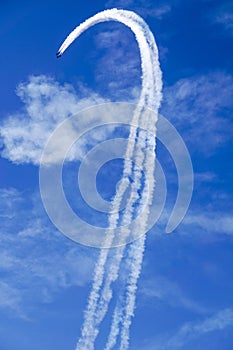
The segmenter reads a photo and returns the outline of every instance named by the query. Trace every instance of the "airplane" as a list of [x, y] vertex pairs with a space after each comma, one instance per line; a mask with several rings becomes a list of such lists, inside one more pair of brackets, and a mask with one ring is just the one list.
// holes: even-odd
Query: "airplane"
[[62, 56], [62, 53], [59, 51], [58, 50], [56, 54], [57, 58], [58, 58]]

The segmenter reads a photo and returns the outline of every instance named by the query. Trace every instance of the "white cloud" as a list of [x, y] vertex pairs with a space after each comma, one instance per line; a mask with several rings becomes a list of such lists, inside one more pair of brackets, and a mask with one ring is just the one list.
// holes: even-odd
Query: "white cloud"
[[[85, 248], [65, 238], [62, 234], [57, 232], [49, 222], [45, 214], [37, 194], [30, 195], [26, 193], [21, 193], [14, 189], [3, 189], [0, 192], [4, 198], [5, 203], [11, 203], [11, 218], [4, 214], [4, 201], [2, 207], [2, 216], [0, 234], [1, 247], [0, 256], [0, 271], [1, 275], [0, 294], [0, 308], [6, 310], [15, 312], [16, 316], [25, 317], [29, 311], [32, 304], [34, 306], [41, 302], [50, 302], [62, 290], [71, 286], [83, 286], [90, 281], [96, 252], [93, 250]], [[15, 201], [15, 197], [20, 203], [20, 207]], [[8, 213], [8, 206], [6, 206], [6, 214]]]
[[[108, 23], [108, 30], [104, 31], [102, 29], [96, 37], [96, 45], [97, 49], [101, 49], [103, 53], [96, 67], [96, 82], [103, 88], [104, 86], [104, 92], [114, 100], [138, 100], [141, 87], [141, 72], [139, 52], [137, 43], [133, 34], [130, 29], [118, 23]], [[156, 20], [160, 20], [171, 11], [171, 6], [167, 2], [161, 1], [155, 3], [151, 1], [135, 0], [137, 1], [127, 0], [111, 0], [106, 2], [106, 7], [109, 8], [115, 7], [133, 11], [144, 18], [151, 17], [156, 18]], [[165, 58], [168, 48], [160, 46], [159, 51], [160, 61]]]
[[2, 281], [0, 281], [0, 308], [5, 310], [10, 311], [8, 310], [15, 312], [20, 316], [24, 316], [20, 310], [21, 298], [19, 291], [17, 289], [13, 288], [6, 283]]
[[[100, 28], [95, 37], [95, 45], [98, 52], [102, 52], [100, 58], [98, 58], [95, 73], [95, 78], [97, 85], [103, 94], [115, 101], [137, 101], [139, 98], [141, 87], [141, 63], [138, 46], [137, 42], [134, 35], [130, 29], [120, 23], [110, 22], [107, 29]], [[168, 51], [167, 48], [160, 46], [159, 51], [160, 61], [164, 59]]]
[[14, 213], [12, 209], [18, 207], [22, 201], [22, 199], [17, 190], [13, 188], [9, 188], [7, 189], [3, 188], [1, 189], [0, 190], [0, 217], [3, 218], [9, 218], [9, 219], [13, 218], [15, 214]]
[[70, 85], [61, 85], [53, 79], [49, 77], [41, 75], [42, 76], [31, 76], [28, 82], [19, 85], [17, 89], [17, 94], [24, 104], [23, 110], [19, 113], [12, 115], [5, 119], [0, 128], [0, 135], [3, 145], [2, 156], [9, 159], [15, 163], [32, 163], [38, 165], [46, 142], [51, 133], [60, 122], [81, 110], [105, 102], [101, 97], [94, 93], [83, 89], [81, 89], [78, 95]]
[[220, 24], [224, 25], [224, 26], [226, 29], [231, 31], [232, 33], [233, 27], [233, 13], [230, 13], [226, 12], [221, 14], [220, 14], [215, 17], [215, 21]]
[[[200, 238], [199, 243], [209, 242], [213, 242], [226, 238], [231, 238], [233, 235], [233, 228], [232, 205], [232, 200], [231, 196], [227, 196], [224, 192], [217, 194], [217, 198], [211, 197], [204, 190], [203, 195], [203, 202], [202, 206], [198, 205], [195, 209], [189, 209], [186, 215], [174, 234], [192, 238], [194, 236]], [[164, 227], [169, 219], [170, 212], [167, 208], [163, 213], [159, 221], [159, 225], [157, 228], [156, 237], [160, 231], [160, 225], [161, 227], [161, 234], [164, 234]], [[221, 211], [222, 208], [216, 209], [215, 204], [219, 202], [221, 199], [223, 202], [223, 210]], [[209, 205], [204, 203], [206, 200], [212, 204]], [[225, 200], [227, 204], [224, 204]], [[193, 208], [195, 205], [193, 203]], [[229, 206], [226, 205], [229, 203]]]
[[233, 325], [233, 309], [225, 309], [218, 312], [212, 316], [198, 323], [188, 323], [182, 326], [178, 332], [172, 337], [168, 341], [166, 345], [156, 348], [161, 350], [172, 349], [178, 349], [190, 341], [194, 339], [214, 331], [221, 330], [229, 326], [232, 327]]
[[103, 87], [107, 86], [107, 95], [116, 100], [129, 100], [135, 97], [134, 95], [139, 96], [139, 90], [141, 83], [140, 79], [141, 75], [141, 69], [139, 52], [135, 38], [130, 29], [118, 23], [108, 24], [108, 30], [101, 30], [96, 36], [95, 41], [97, 49], [104, 53], [98, 61], [96, 68], [96, 82], [100, 85], [103, 92], [105, 93], [105, 89]]
[[108, 8], [112, 7], [123, 8], [128, 10], [132, 10], [136, 12], [142, 16], [145, 17], [149, 16], [158, 19], [162, 19], [165, 15], [171, 11], [171, 6], [166, 2], [162, 1], [158, 1], [155, 3], [152, 1], [147, 1], [145, 4], [145, 1], [141, 0], [116, 0], [118, 1], [113, 0], [109, 0], [108, 2], [107, 0], [106, 7]]
[[233, 235], [233, 219], [232, 215], [228, 214], [224, 214], [220, 212], [213, 211], [208, 213], [202, 214], [198, 213], [196, 214], [191, 212], [184, 218], [183, 223], [185, 225], [191, 226], [192, 227], [194, 232], [195, 232], [195, 228], [201, 229], [201, 233], [208, 233], [211, 235], [218, 234], [223, 235], [221, 234]]
[[201, 184], [206, 183], [212, 183], [217, 180], [217, 175], [212, 172], [199, 172], [201, 173], [196, 172], [194, 175], [195, 177], [195, 181]]
[[[2, 147], [1, 156], [8, 159], [16, 164], [30, 163], [35, 165], [39, 165], [44, 150], [48, 140], [59, 124], [68, 119], [69, 121], [63, 125], [56, 135], [61, 136], [54, 139], [43, 161], [47, 162], [63, 160], [63, 155], [68, 151], [66, 160], [77, 160], [83, 157], [89, 149], [101, 141], [107, 140], [114, 131], [116, 126], [112, 124], [116, 122], [116, 109], [112, 110], [113, 106], [106, 104], [99, 113], [96, 114], [96, 110], [91, 107], [111, 102], [88, 90], [81, 88], [78, 95], [70, 85], [62, 85], [53, 79], [44, 75], [30, 77], [28, 82], [19, 85], [17, 89], [17, 93], [24, 105], [23, 110], [4, 119], [0, 126], [0, 139]], [[121, 112], [121, 119], [130, 123], [131, 114], [122, 105]], [[132, 102], [138, 93], [138, 89], [132, 89], [130, 94], [124, 96], [124, 101]], [[89, 111], [72, 119], [70, 117], [88, 109]], [[92, 120], [96, 126], [96, 123], [104, 128], [92, 127]], [[71, 141], [78, 141], [69, 150]], [[118, 103], [118, 98], [120, 93], [116, 92], [116, 99]], [[90, 127], [89, 133], [82, 133]], [[125, 119], [122, 119], [125, 112]]]
[[148, 341], [144, 346], [143, 349], [148, 350], [174, 350], [184, 348], [188, 348], [191, 344], [192, 340], [210, 335], [211, 332], [213, 332], [225, 329], [227, 327], [233, 327], [233, 310], [229, 308], [225, 309], [217, 312], [213, 315], [205, 319], [198, 322], [189, 322], [183, 325], [174, 335], [168, 334], [163, 337], [158, 337]]
[[133, 1], [133, 0], [110, 0], [106, 2], [106, 7], [124, 7], [124, 8], [129, 6], [132, 5]]
[[226, 3], [219, 3], [216, 7], [209, 15], [209, 17], [212, 23], [216, 23], [222, 26], [222, 28], [226, 30], [227, 33], [233, 34], [233, 7], [232, 2], [228, 1], [224, 2]]
[[202, 306], [198, 303], [186, 296], [180, 286], [175, 282], [169, 280], [165, 277], [158, 275], [152, 279], [144, 280], [143, 279], [141, 287], [139, 285], [139, 292], [142, 296], [144, 298], [150, 303], [156, 307], [156, 302], [163, 302], [173, 307], [183, 308], [192, 311], [196, 313], [204, 313], [207, 311], [205, 307]]
[[204, 75], [181, 79], [173, 85], [164, 88], [164, 99], [161, 113], [173, 122], [189, 144], [194, 146], [196, 151], [213, 153], [217, 147], [230, 139], [231, 135], [232, 123], [230, 119], [231, 116], [230, 111], [233, 106], [233, 102], [232, 98], [233, 92], [233, 77], [223, 72], [215, 72]]

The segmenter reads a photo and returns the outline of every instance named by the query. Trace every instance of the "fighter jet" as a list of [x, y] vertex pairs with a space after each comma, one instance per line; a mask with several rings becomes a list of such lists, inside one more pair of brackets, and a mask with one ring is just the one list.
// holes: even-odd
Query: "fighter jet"
[[57, 58], [58, 58], [62, 56], [62, 53], [59, 51], [58, 50], [56, 54]]

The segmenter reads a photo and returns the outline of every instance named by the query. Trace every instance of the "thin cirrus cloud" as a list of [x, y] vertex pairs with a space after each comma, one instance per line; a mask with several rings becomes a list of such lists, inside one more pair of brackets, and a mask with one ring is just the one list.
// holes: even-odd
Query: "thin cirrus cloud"
[[166, 336], [162, 337], [155, 338], [152, 340], [145, 341], [145, 344], [143, 345], [143, 349], [148, 350], [173, 350], [187, 348], [192, 349], [197, 348], [192, 346], [194, 341], [197, 339], [201, 339], [205, 338], [210, 337], [217, 331], [226, 329], [228, 327], [233, 327], [233, 309], [229, 308], [218, 311], [212, 315], [202, 320], [194, 322], [190, 322], [186, 323], [174, 334], [167, 334]]
[[201, 143], [200, 151], [207, 153], [214, 153], [217, 147], [230, 140], [231, 137], [230, 132], [232, 125], [230, 110], [233, 106], [232, 98], [233, 90], [233, 76], [224, 72], [214, 72], [204, 75], [193, 76], [188, 78], [181, 79], [173, 85], [164, 88], [164, 98], [161, 113], [173, 122], [181, 130], [184, 137], [188, 142], [192, 146], [204, 139], [206, 141]]
[[[136, 43], [130, 30], [117, 23], [111, 23], [108, 27], [109, 29], [104, 31], [102, 30], [96, 35], [95, 40], [96, 47], [104, 53], [97, 62], [95, 78], [98, 85], [101, 86], [101, 90], [105, 93], [103, 90], [103, 86], [107, 86], [106, 93], [111, 96], [111, 99], [125, 100], [126, 95], [128, 100], [134, 98], [139, 98], [139, 88], [141, 84], [140, 79], [140, 58], [138, 49]], [[129, 46], [131, 50], [127, 50]]]
[[141, 284], [141, 287], [139, 287], [139, 292], [143, 300], [148, 301], [156, 308], [162, 302], [163, 302], [172, 307], [178, 308], [182, 308], [194, 312], [198, 314], [203, 314], [207, 312], [207, 308], [201, 305], [197, 302], [189, 298], [182, 289], [176, 282], [172, 281], [167, 278], [163, 276], [158, 276], [148, 279], [144, 279]]
[[3, 309], [7, 310], [9, 309], [14, 312], [17, 311], [21, 316], [23, 315], [20, 310], [19, 306], [21, 302], [21, 296], [19, 292], [16, 288], [14, 288], [5, 282], [4, 281], [0, 281], [0, 308]]
[[145, 1], [141, 0], [135, 0], [137, 1], [129, 0], [120, 0], [116, 1], [110, 0], [106, 2], [106, 7], [121, 7], [133, 10], [138, 13], [142, 16], [144, 17], [151, 16], [149, 17], [154, 17], [157, 19], [161, 19], [167, 14], [171, 11], [171, 7], [167, 2], [161, 1], [157, 2], [156, 4], [152, 1], [147, 1], [145, 4]]
[[[98, 88], [100, 88], [102, 94], [105, 94], [115, 101], [124, 100], [130, 101], [133, 100], [137, 101], [139, 98], [141, 86], [141, 82], [140, 57], [138, 47], [133, 34], [129, 28], [125, 27], [119, 23], [108, 23], [108, 29], [102, 30], [95, 35], [95, 46], [102, 52], [102, 56], [98, 60], [96, 65], [95, 78]], [[168, 51], [166, 47], [160, 46], [159, 49], [159, 56], [161, 61], [165, 58]], [[102, 87], [107, 87], [107, 89]]]
[[218, 15], [216, 15], [215, 19], [216, 23], [222, 24], [224, 27], [232, 33], [233, 27], [233, 15], [230, 11], [230, 13], [226, 12], [224, 12]]
[[[1, 203], [0, 207], [1, 217], [0, 239], [1, 243], [0, 260], [0, 271], [2, 274], [0, 286], [0, 309], [13, 313], [16, 317], [27, 318], [30, 313], [29, 311], [32, 304], [44, 302], [51, 302], [57, 293], [71, 286], [76, 286], [81, 287], [90, 281], [92, 268], [94, 263], [94, 252], [92, 254], [83, 247], [73, 245], [72, 242], [64, 238], [55, 230], [46, 217], [38, 199], [39, 194], [30, 194], [25, 192], [21, 192], [13, 188], [11, 189], [0, 189], [0, 195]], [[8, 216], [10, 211], [11, 217]]]
[[[138, 99], [141, 84], [140, 57], [138, 48], [133, 34], [130, 30], [119, 23], [109, 22], [107, 30], [102, 27], [95, 37], [95, 45], [97, 49], [101, 50], [102, 54], [100, 58], [98, 59], [95, 72], [95, 77], [98, 87], [101, 87], [102, 93], [107, 94], [111, 99], [118, 100], [122, 100]], [[117, 2], [109, 1], [106, 5], [106, 7], [127, 7], [127, 9], [132, 10], [144, 17], [151, 16], [159, 20], [165, 15], [171, 11], [171, 6], [162, 3], [155, 6], [155, 4], [151, 2], [146, 3], [141, 1], [132, 1], [130, 0], [126, 2], [121, 0]], [[168, 50], [160, 45], [159, 48], [160, 61], [164, 59]]]
[[225, 30], [227, 34], [231, 34], [232, 36], [233, 30], [233, 9], [232, 2], [228, 1], [228, 2], [222, 4], [218, 3], [220, 4], [209, 14], [209, 19], [212, 23], [220, 25]]
[[212, 332], [225, 329], [227, 327], [233, 327], [233, 309], [224, 309], [214, 314], [213, 316], [209, 317], [198, 323], [188, 323], [182, 326], [178, 332], [174, 336], [169, 339], [168, 343], [164, 346], [159, 348], [164, 350], [173, 348], [178, 349], [190, 341], [196, 338], [207, 335]]
[[189, 226], [193, 228], [193, 234], [195, 231], [203, 233], [204, 231], [206, 236], [207, 233], [209, 233], [216, 238], [216, 235], [220, 235], [222, 236], [224, 234], [232, 236], [233, 234], [233, 219], [231, 214], [224, 213], [224, 215], [222, 212], [212, 211], [213, 212], [203, 214], [198, 212], [193, 214], [191, 211], [183, 221], [183, 225], [186, 227]]

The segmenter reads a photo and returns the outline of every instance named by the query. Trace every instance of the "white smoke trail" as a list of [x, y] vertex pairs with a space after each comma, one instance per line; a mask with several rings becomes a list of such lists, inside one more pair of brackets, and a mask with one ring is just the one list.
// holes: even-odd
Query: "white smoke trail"
[[[125, 350], [128, 348], [129, 338], [129, 330], [135, 306], [135, 295], [137, 287], [137, 281], [140, 274], [145, 244], [145, 234], [142, 237], [130, 245], [128, 256], [126, 260], [130, 274], [127, 281], [126, 293], [126, 297], [121, 305], [118, 304], [114, 312], [112, 324], [107, 344], [104, 350], [109, 350], [113, 348], [116, 343], [117, 337], [119, 333], [119, 325], [122, 323], [120, 350]], [[152, 138], [150, 138], [150, 147], [153, 152], [146, 152], [146, 158], [144, 166], [145, 172], [145, 183], [150, 189], [148, 193], [144, 192], [141, 202], [142, 207], [147, 200], [147, 210], [141, 220], [141, 225], [134, 228], [135, 231], [139, 232], [145, 232], [149, 213], [149, 208], [153, 198], [154, 181], [155, 149], [155, 138], [156, 130], [155, 126], [156, 120], [145, 119], [144, 115], [142, 116], [145, 128], [152, 132]], [[150, 86], [148, 99], [144, 106], [153, 109], [157, 113], [161, 99], [161, 95], [158, 94], [161, 90], [162, 85], [158, 57], [157, 47], [151, 32], [147, 31], [146, 35], [150, 49], [151, 56], [149, 61], [152, 69], [153, 78], [153, 82]], [[136, 163], [139, 167], [143, 164], [144, 156], [143, 150], [145, 147], [146, 135], [142, 135], [142, 144], [138, 148], [136, 154]], [[115, 270], [119, 268], [119, 262], [122, 256], [119, 259], [119, 253], [113, 263]], [[111, 273], [108, 279], [108, 287], [110, 286], [112, 277], [114, 276], [114, 281], [117, 277], [116, 270], [115, 275], [111, 276]], [[136, 189], [140, 184], [140, 175], [137, 174], [136, 179]], [[143, 80], [142, 84], [144, 87], [145, 81]], [[104, 299], [106, 299], [106, 295], [104, 295]]]
[[[119, 326], [121, 322], [123, 327], [121, 334], [121, 345], [120, 350], [124, 350], [128, 348], [129, 328], [131, 323], [131, 319], [133, 315], [135, 302], [135, 294], [137, 287], [137, 281], [140, 274], [144, 250], [145, 240], [145, 234], [144, 234], [134, 242], [130, 244], [127, 258], [125, 262], [127, 265], [127, 269], [130, 273], [126, 283], [126, 296], [121, 303], [118, 303], [114, 312], [112, 324], [107, 344], [104, 350], [109, 350], [113, 348], [116, 343], [117, 337], [119, 333]], [[133, 228], [139, 233], [145, 232], [149, 213], [149, 209], [153, 196], [153, 192], [154, 180], [153, 175], [155, 159], [152, 152], [151, 155], [147, 156], [145, 162], [145, 174], [146, 178], [145, 180], [146, 184], [145, 188], [150, 188], [148, 193], [145, 189], [143, 192], [140, 206], [143, 206], [147, 201], [147, 210], [145, 210], [139, 226]], [[113, 278], [117, 278], [116, 270], [122, 256], [118, 257], [122, 251], [115, 255], [115, 256], [110, 267], [110, 276], [107, 276], [108, 282], [113, 280]], [[113, 269], [115, 265], [115, 276], [112, 272], [111, 266]], [[106, 291], [103, 300], [107, 297]], [[105, 287], [101, 293], [104, 294]]]
[[[118, 319], [118, 329], [113, 330], [116, 335], [119, 331], [119, 324], [122, 323], [120, 350], [127, 350], [129, 345], [129, 331], [135, 307], [135, 299], [137, 287], [137, 283], [141, 270], [146, 238], [145, 233], [138, 239], [129, 246], [128, 258], [126, 260], [130, 273], [128, 277], [126, 291], [126, 297], [120, 308], [116, 317]], [[146, 157], [144, 165], [145, 175], [145, 189], [149, 187], [149, 192], [143, 191], [141, 204], [142, 206], [147, 199], [147, 208], [144, 212], [140, 225], [133, 229], [139, 232], [146, 232], [146, 226], [149, 214], [150, 206], [152, 202], [155, 182], [154, 178], [155, 156], [156, 139], [152, 137], [150, 140], [150, 146], [153, 152], [146, 152]], [[146, 124], [149, 130], [153, 130], [156, 135], [156, 130], [155, 121], [148, 119]], [[110, 333], [109, 340], [115, 343], [116, 341], [116, 336]], [[157, 62], [152, 57], [151, 64], [153, 65], [159, 65], [158, 60]], [[157, 88], [152, 86], [152, 99], [153, 97], [153, 88]], [[119, 321], [119, 316], [121, 316], [121, 320]], [[110, 346], [108, 350], [112, 349]]]
[[[138, 105], [135, 111], [132, 123], [138, 124], [140, 120], [143, 126], [151, 129], [151, 122], [147, 121], [143, 120], [143, 113], [145, 108], [151, 108], [157, 111], [160, 105], [162, 84], [161, 79], [161, 73], [158, 62], [158, 56], [157, 47], [153, 36], [145, 22], [138, 16], [132, 12], [123, 10], [112, 9], [104, 11], [90, 18], [76, 28], [66, 39], [59, 50], [57, 55], [60, 56], [77, 37], [91, 26], [100, 22], [112, 20], [122, 22], [134, 32], [136, 39], [138, 43], [141, 57], [142, 77], [142, 90]], [[117, 279], [120, 262], [123, 256], [124, 248], [119, 248], [113, 262], [110, 266], [99, 304], [100, 290], [103, 283], [104, 275], [104, 269], [108, 255], [108, 250], [104, 249], [101, 250], [99, 259], [95, 269], [93, 284], [85, 316], [82, 334], [77, 346], [79, 350], [88, 348], [93, 349], [95, 339], [98, 333], [97, 325], [101, 322], [107, 310], [109, 302], [112, 296], [111, 283]], [[125, 159], [123, 177], [130, 175], [132, 171], [132, 163], [131, 159], [134, 153], [136, 138], [136, 128], [131, 128]], [[119, 218], [118, 213], [122, 198], [126, 188], [125, 182], [121, 182], [112, 204], [115, 213], [109, 216], [109, 226], [116, 229]], [[134, 171], [134, 182], [132, 188], [133, 197], [129, 206], [126, 211], [123, 220], [123, 224], [131, 220], [133, 212], [133, 205], [137, 199], [137, 191], [141, 185], [141, 174]], [[144, 155], [143, 150], [146, 145], [146, 135], [142, 135], [141, 144], [137, 143], [137, 147], [135, 153], [135, 163], [137, 168], [140, 169], [144, 160]], [[134, 306], [133, 297], [136, 287], [130, 289], [130, 303], [127, 308], [124, 322], [125, 330], [121, 335], [125, 340], [129, 322]], [[140, 271], [141, 264], [144, 247], [144, 241], [138, 248], [137, 272]], [[136, 285], [139, 272], [130, 275], [127, 288], [129, 289], [129, 285]], [[150, 186], [150, 190], [153, 195], [153, 186], [147, 174], [145, 181]], [[110, 247], [115, 235], [107, 237], [106, 245]], [[140, 227], [145, 227], [148, 215], [146, 215]], [[122, 317], [122, 309], [116, 315], [116, 319]], [[121, 234], [128, 235], [128, 233], [125, 229], [121, 229]], [[154, 162], [152, 168], [145, 167], [149, 173], [154, 166]], [[155, 124], [156, 120], [152, 120], [152, 124]], [[152, 140], [152, 150], [154, 149]], [[97, 309], [97, 315], [95, 314]]]
[[[123, 314], [124, 309], [123, 311], [122, 305], [124, 305], [123, 302], [118, 300], [117, 304], [114, 310], [113, 314], [111, 327], [108, 339], [104, 350], [109, 350], [113, 349], [116, 344], [118, 335], [120, 330], [119, 324], [122, 322]], [[121, 299], [125, 296], [123, 295], [124, 294], [120, 295], [120, 299]]]
[[[128, 278], [126, 292], [126, 298], [121, 308], [126, 312], [122, 319], [122, 326], [121, 337], [120, 350], [124, 350], [128, 349], [129, 341], [129, 331], [132, 320], [134, 313], [135, 303], [135, 299], [137, 287], [137, 282], [140, 275], [142, 264], [143, 257], [145, 246], [145, 239], [146, 237], [144, 233], [142, 236], [130, 245], [128, 259], [126, 260], [129, 266], [130, 273]], [[154, 184], [154, 177], [153, 179], [155, 159], [147, 152], [145, 163], [145, 172], [146, 180], [150, 185]], [[150, 191], [148, 193], [148, 204], [147, 209], [142, 218], [140, 227], [134, 228], [141, 231], [138, 232], [145, 232], [148, 218], [150, 205], [153, 197], [153, 188], [150, 187]], [[122, 312], [120, 309], [120, 315]]]
[[[134, 312], [135, 302], [135, 295], [137, 287], [137, 281], [140, 275], [145, 243], [145, 234], [144, 234], [134, 242], [130, 244], [127, 257], [125, 262], [127, 265], [127, 271], [131, 271], [127, 279], [125, 292], [126, 296], [122, 303], [116, 307], [108, 340], [105, 350], [111, 350], [116, 343], [116, 339], [119, 333], [119, 326], [121, 322], [122, 324], [121, 341], [120, 350], [124, 350], [128, 348], [129, 332], [132, 317]], [[151, 203], [153, 192], [153, 183], [154, 181], [153, 176], [148, 175], [151, 173], [153, 174], [155, 159], [147, 157], [145, 161], [145, 173], [147, 187], [149, 183], [150, 192], [143, 191], [141, 202], [141, 207], [147, 200], [147, 210], [144, 210], [143, 216], [141, 219], [140, 225], [133, 229], [140, 234], [140, 232], [145, 232], [149, 213], [149, 204]], [[122, 257], [116, 255], [112, 265], [116, 267]], [[114, 275], [110, 275], [108, 280], [113, 280]], [[114, 276], [115, 280], [118, 276]]]

